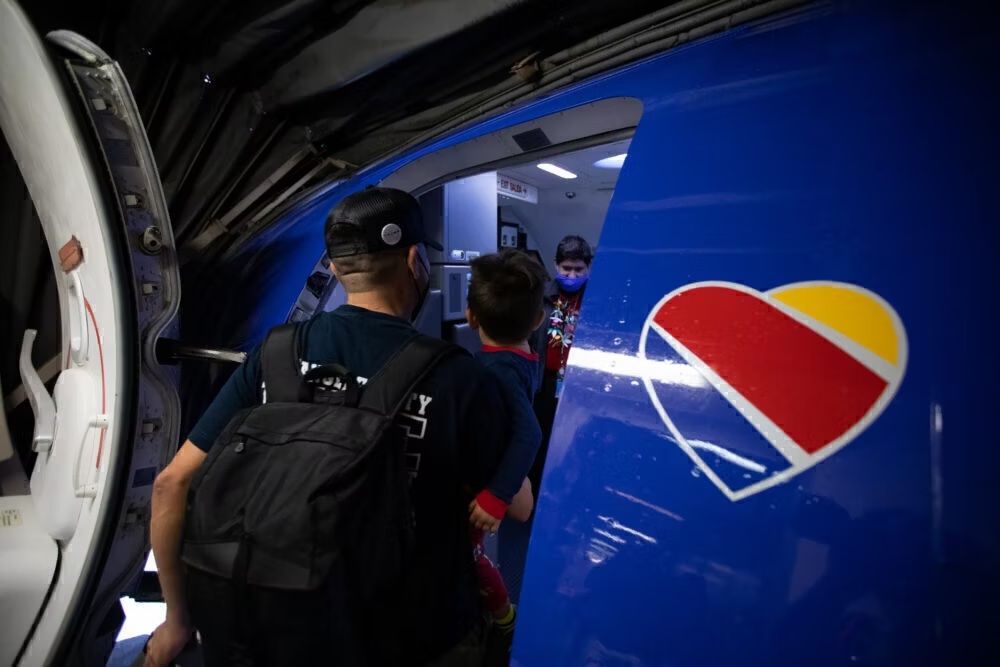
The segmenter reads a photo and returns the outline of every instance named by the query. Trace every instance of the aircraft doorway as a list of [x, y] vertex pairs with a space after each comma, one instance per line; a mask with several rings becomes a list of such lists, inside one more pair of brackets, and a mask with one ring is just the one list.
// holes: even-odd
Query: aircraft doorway
[[[438, 235], [445, 249], [432, 255], [432, 282], [436, 298], [430, 318], [425, 311], [422, 321], [435, 327], [433, 332], [475, 353], [480, 347], [479, 334], [464, 319], [472, 260], [481, 255], [512, 247], [528, 253], [544, 267], [551, 281], [546, 296], [547, 316], [531, 344], [539, 359], [541, 389], [535, 399], [536, 413], [544, 435], [542, 445], [529, 475], [537, 498], [564, 367], [579, 316], [585, 311], [585, 285], [571, 296], [558, 283], [557, 249], [566, 237], [580, 237], [590, 256], [598, 254], [598, 242], [619, 174], [626, 159], [631, 141], [630, 137], [520, 162], [443, 183], [420, 196], [428, 227]], [[512, 601], [518, 601], [533, 521], [522, 524], [506, 519], [502, 524], [497, 541], [486, 541], [487, 554], [498, 561]], [[592, 265], [588, 258], [585, 268], [600, 271], [599, 260]]]

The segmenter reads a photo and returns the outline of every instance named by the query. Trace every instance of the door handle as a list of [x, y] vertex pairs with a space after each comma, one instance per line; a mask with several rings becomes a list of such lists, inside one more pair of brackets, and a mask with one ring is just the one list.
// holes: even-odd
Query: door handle
[[86, 299], [81, 278], [78, 269], [65, 273], [66, 282], [70, 304], [70, 348], [73, 361], [78, 365], [84, 365], [89, 358], [89, 327], [86, 308]]
[[56, 411], [54, 402], [34, 367], [31, 359], [33, 346], [37, 334], [37, 330], [29, 329], [24, 332], [19, 362], [19, 369], [24, 387], [35, 417], [35, 423], [32, 443], [32, 447], [35, 452], [44, 452], [50, 449], [54, 438]]
[[40, 522], [51, 536], [58, 540], [69, 540], [75, 532], [83, 499], [97, 497], [97, 466], [91, 468], [85, 480], [81, 480], [82, 459], [91, 429], [108, 429], [109, 416], [97, 412], [96, 395], [90, 371], [84, 368], [71, 368], [63, 370], [55, 384], [54, 397], [50, 395], [32, 363], [30, 354], [38, 331], [28, 329], [24, 335], [19, 363], [22, 382], [35, 415], [33, 449], [39, 453], [30, 481], [31, 491]]
[[[80, 498], [95, 498], [97, 494], [97, 467], [93, 467], [86, 483], [80, 483], [80, 470], [82, 463], [82, 458], [85, 448], [81, 445], [77, 450], [77, 456], [76, 463], [73, 469], [73, 484], [75, 497]], [[104, 430], [108, 428], [110, 424], [110, 420], [106, 414], [96, 414], [90, 420], [88, 426], [95, 429]]]

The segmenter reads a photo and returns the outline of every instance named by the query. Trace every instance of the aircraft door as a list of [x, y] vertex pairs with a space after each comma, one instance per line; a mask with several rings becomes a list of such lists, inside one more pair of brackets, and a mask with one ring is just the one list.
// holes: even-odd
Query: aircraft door
[[14, 2], [0, 0], [0, 127], [35, 208], [56, 279], [62, 343], [59, 357], [39, 367], [31, 354], [38, 331], [27, 329], [17, 350], [2, 350], [18, 357], [19, 377], [2, 377], [7, 410], [29, 401], [35, 424], [29, 439], [6, 446], [7, 428], [0, 428], [0, 456], [7, 456], [0, 507], [1, 591], [0, 664], [105, 664], [122, 618], [119, 595], [141, 571], [148, 542], [147, 529], [152, 481], [178, 443], [179, 403], [173, 379], [156, 363], [155, 345], [178, 311], [180, 283], [170, 224], [156, 168], [136, 105], [120, 67], [86, 38], [67, 32], [50, 33], [46, 46]]

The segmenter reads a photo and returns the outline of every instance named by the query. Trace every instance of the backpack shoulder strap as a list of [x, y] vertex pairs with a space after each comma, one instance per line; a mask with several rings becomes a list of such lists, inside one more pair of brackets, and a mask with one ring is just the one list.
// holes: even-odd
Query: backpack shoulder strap
[[297, 328], [295, 324], [284, 324], [270, 330], [262, 346], [261, 357], [263, 376], [267, 394], [268, 402], [299, 402], [301, 379], [297, 340]]
[[443, 359], [453, 354], [465, 352], [460, 348], [446, 341], [419, 334], [409, 340], [364, 387], [359, 407], [391, 417], [395, 416], [406, 404], [416, 387]]

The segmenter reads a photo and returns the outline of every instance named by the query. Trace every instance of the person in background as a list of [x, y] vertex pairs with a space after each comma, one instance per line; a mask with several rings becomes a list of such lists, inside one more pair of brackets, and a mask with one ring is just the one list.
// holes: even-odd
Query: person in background
[[474, 529], [475, 556], [482, 598], [502, 636], [499, 653], [509, 653], [516, 611], [499, 571], [484, 553], [482, 543], [483, 531], [495, 533], [506, 515], [523, 522], [530, 517], [532, 506], [531, 488], [526, 477], [535, 460], [543, 435], [533, 411], [532, 402], [539, 385], [538, 355], [531, 350], [529, 340], [544, 320], [543, 298], [547, 276], [542, 266], [522, 251], [506, 249], [497, 254], [482, 256], [471, 263], [472, 276], [468, 294], [467, 318], [470, 326], [478, 331], [482, 347], [475, 357], [496, 376], [502, 389], [510, 424], [511, 437], [502, 460], [489, 484], [478, 493], [470, 505], [470, 521]]
[[[561, 395], [568, 357], [574, 339], [586, 286], [590, 275], [593, 256], [592, 248], [586, 240], [576, 235], [568, 235], [558, 244], [555, 259], [556, 274], [552, 290], [546, 295], [546, 303], [549, 313], [543, 348], [540, 344], [538, 348], [544, 350], [544, 367], [541, 386], [535, 406], [539, 421], [544, 431], [543, 451], [547, 446], [558, 400]], [[538, 459], [530, 479], [537, 488], [541, 475], [541, 466], [544, 461], [544, 452]]]

